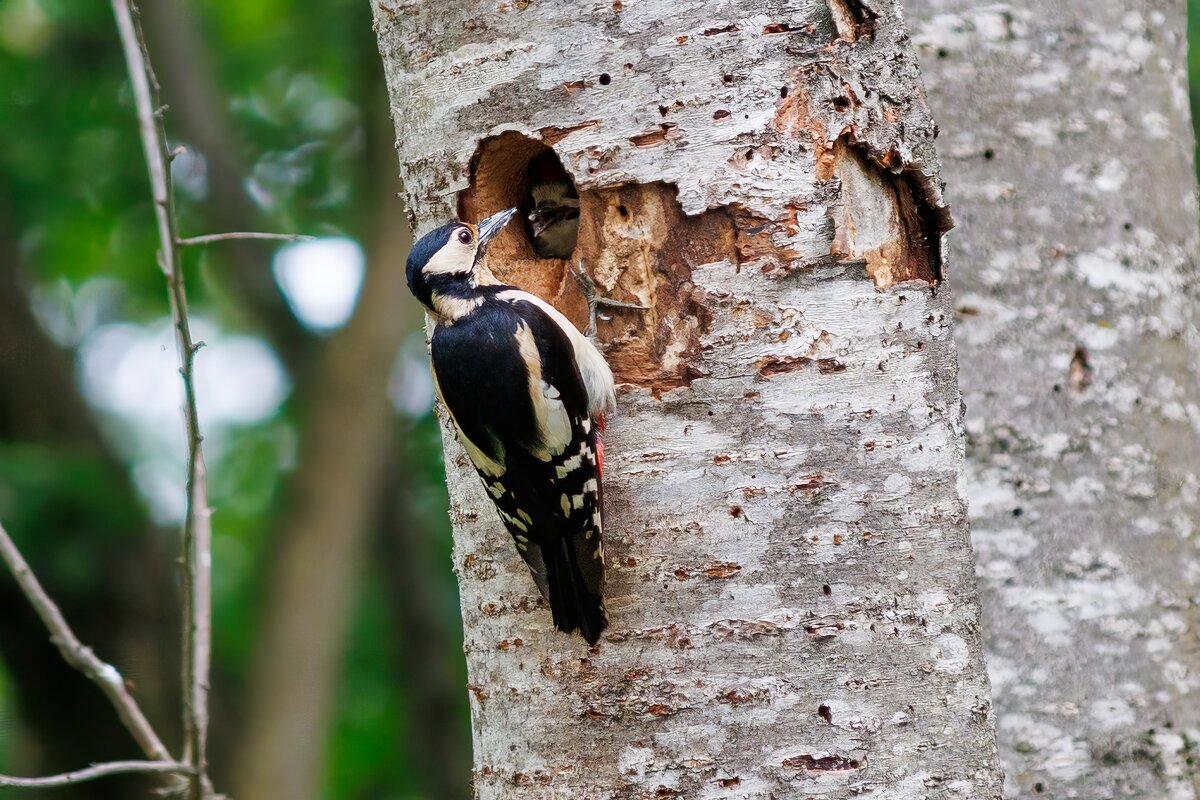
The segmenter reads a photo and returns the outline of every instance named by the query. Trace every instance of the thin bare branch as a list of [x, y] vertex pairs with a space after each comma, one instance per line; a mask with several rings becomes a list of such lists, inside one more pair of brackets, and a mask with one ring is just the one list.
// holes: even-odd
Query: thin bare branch
[[0, 775], [0, 787], [31, 788], [52, 788], [78, 784], [114, 775], [135, 773], [152, 774], [190, 774], [194, 771], [189, 764], [172, 761], [119, 761], [93, 765], [87, 768], [51, 776], [28, 778]]
[[171, 761], [172, 757], [153, 729], [128, 689], [122, 676], [116, 668], [100, 659], [77, 638], [54, 601], [49, 597], [7, 533], [0, 524], [0, 557], [9, 568], [22, 591], [49, 632], [51, 638], [66, 662], [98, 685], [112, 704], [122, 722], [147, 756], [158, 761]]
[[195, 246], [224, 241], [254, 239], [263, 240], [294, 241], [313, 241], [316, 237], [307, 235], [295, 234], [287, 234], [256, 232], [229, 232], [182, 238], [176, 242], [182, 246]]
[[181, 373], [185, 392], [184, 411], [188, 443], [187, 466], [187, 507], [184, 521], [182, 571], [183, 599], [183, 659], [185, 759], [194, 767], [190, 795], [195, 800], [212, 796], [206, 772], [209, 672], [211, 653], [211, 513], [207, 502], [206, 475], [198, 419], [193, 366], [198, 346], [192, 339], [189, 320], [170, 170], [170, 151], [160, 110], [164, 110], [139, 21], [136, 6], [131, 0], [111, 0], [129, 72], [154, 203], [160, 241], [159, 264], [167, 279]]

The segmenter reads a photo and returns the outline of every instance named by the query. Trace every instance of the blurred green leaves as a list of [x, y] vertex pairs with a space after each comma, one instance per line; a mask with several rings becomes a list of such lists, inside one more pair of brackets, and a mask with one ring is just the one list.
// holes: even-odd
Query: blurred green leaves
[[[154, 218], [124, 70], [108, 4], [55, 0], [0, 0], [0, 171], [0, 236], [11, 237], [19, 255], [19, 271], [43, 326], [62, 347], [85, 349], [97, 330], [117, 322], [150, 329], [167, 314], [165, 286], [155, 263]], [[232, 151], [207, 154], [190, 143], [182, 125], [183, 99], [166, 92], [168, 135], [190, 151], [173, 165], [185, 235], [207, 233], [215, 157], [228, 158], [242, 171], [239, 184], [264, 229], [351, 238], [370, 253], [381, 180], [397, 173], [369, 4], [360, 0], [219, 2], [186, 3], [209, 57], [204, 70], [216, 88]], [[93, 409], [94, 425], [102, 429], [118, 462], [87, 450], [46, 442], [0, 442], [0, 517], [48, 583], [83, 601], [115, 591], [109, 554], [132, 537], [157, 536], [172, 550], [177, 532], [172, 523], [155, 530], [131, 488], [144, 478], [183, 478], [132, 444], [178, 432], [179, 420]], [[286, 482], [294, 467], [306, 410], [292, 398], [266, 417], [211, 430], [210, 493], [214, 515], [216, 673], [224, 703], [235, 702], [254, 642], [267, 564], [287, 542], [273, 535]], [[385, 565], [372, 562], [352, 623], [325, 794], [331, 798], [412, 797], [421, 793], [421, 772], [405, 752], [414, 729], [406, 687], [396, 676], [398, 655], [423, 643], [402, 641], [388, 598]], [[463, 670], [438, 429], [433, 418], [421, 410], [397, 441], [416, 506], [413, 523], [434, 545], [435, 561], [424, 566], [441, 592], [435, 610], [455, 646], [446, 656]], [[189, 251], [186, 262], [193, 313], [216, 328], [212, 339], [254, 332], [241, 295], [224, 282], [231, 271], [244, 268], [224, 245]], [[13, 684], [0, 664], [0, 768], [19, 752], [10, 741]], [[267, 277], [273, 245], [262, 245], [261, 266]], [[201, 351], [199, 369], [211, 368], [213, 353]], [[161, 73], [170, 53], [152, 53]], [[458, 713], [466, 726], [466, 692]], [[147, 389], [146, 408], [159, 400]]]

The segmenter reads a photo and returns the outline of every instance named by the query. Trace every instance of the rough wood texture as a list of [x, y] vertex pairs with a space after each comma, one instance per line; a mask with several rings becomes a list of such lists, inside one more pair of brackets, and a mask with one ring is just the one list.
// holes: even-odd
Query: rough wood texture
[[[996, 798], [1000, 790], [960, 474], [963, 436], [947, 293], [935, 290], [944, 227], [932, 133], [912, 53], [895, 2], [737, 0], [723, 3], [640, 0], [427, 3], [381, 0], [374, 5], [410, 210], [424, 231], [460, 210], [476, 218], [520, 201], [524, 159], [551, 144], [577, 183], [583, 208], [578, 251], [603, 289], [651, 308], [601, 325], [600, 334], [624, 388], [606, 451], [608, 602], [613, 624], [596, 649], [558, 633], [455, 440], [445, 436], [473, 713], [476, 794], [480, 798], [852, 797], [903, 798]], [[496, 273], [551, 299], [579, 320], [582, 305], [561, 261], [537, 260], [516, 224], [496, 241]]]
[[983, 590], [989, 659], [1009, 797], [1194, 799], [1200, 777], [1194, 762], [1200, 715], [1195, 593], [1200, 573], [1196, 553], [1199, 397], [1196, 272], [1196, 197], [1185, 68], [1185, 15], [1183, 2], [1057, 0], [980, 6], [967, 0], [913, 0], [909, 11], [942, 134], [940, 142], [960, 230], [949, 240], [957, 266], [958, 333], [970, 444], [968, 493]]

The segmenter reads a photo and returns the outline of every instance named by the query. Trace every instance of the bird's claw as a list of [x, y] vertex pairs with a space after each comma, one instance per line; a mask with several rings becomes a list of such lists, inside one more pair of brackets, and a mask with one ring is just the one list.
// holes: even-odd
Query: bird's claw
[[[579, 261], [575, 267], [568, 267], [572, 275], [580, 287], [588, 306], [588, 325], [585, 335], [590, 338], [594, 338], [596, 334], [596, 326], [599, 307], [619, 308], [646, 311], [648, 307], [635, 303], [615, 300], [600, 294], [594, 281], [583, 267], [582, 261]], [[607, 320], [611, 317], [602, 317]]]

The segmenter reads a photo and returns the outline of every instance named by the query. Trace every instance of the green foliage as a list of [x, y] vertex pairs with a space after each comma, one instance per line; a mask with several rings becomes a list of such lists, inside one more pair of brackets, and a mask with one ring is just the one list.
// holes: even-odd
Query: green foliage
[[1200, 0], [1188, 0], [1187, 9], [1188, 72], [1190, 101], [1193, 123], [1200, 112]]
[[[120, 320], [148, 323], [167, 315], [166, 292], [153, 258], [157, 243], [148, 185], [122, 58], [108, 3], [79, 3], [72, 0], [0, 0], [0, 171], [0, 235], [17, 242], [23, 278], [46, 295], [73, 297], [90, 279], [112, 279], [116, 298], [91, 325]], [[370, 247], [378, 181], [397, 172], [391, 147], [371, 147], [379, 131], [391, 131], [369, 6], [364, 0], [220, 2], [201, 0], [190, 6], [233, 139], [265, 229], [348, 236]], [[112, 447], [126, 462], [115, 466], [95, 456], [49, 445], [0, 443], [0, 517], [47, 582], [81, 598], [112, 591], [106, 554], [121, 537], [176, 535], [173, 523], [156, 530], [129, 488], [137, 454]], [[215, 673], [219, 687], [236, 697], [250, 660], [268, 562], [283, 542], [273, 539], [284, 485], [294, 465], [302, 411], [287, 404], [269, 419], [222, 431], [208, 453], [214, 524]], [[382, 583], [386, 575], [369, 575], [352, 624], [325, 792], [329, 798], [412, 797], [419, 769], [406, 754], [411, 700], [396, 677], [396, 654], [403, 652]], [[440, 445], [435, 421], [427, 415], [403, 441], [425, 536], [437, 543], [437, 562], [429, 566], [442, 591], [441, 620], [451, 632], [458, 626]], [[233, 332], [243, 323], [207, 281], [229, 268], [227, 250], [213, 247], [187, 259], [193, 310]], [[205, 233], [206, 173], [177, 177], [184, 236]], [[12, 687], [0, 662], [0, 766], [13, 767], [15, 722], [6, 716]], [[129, 433], [137, 420], [100, 419], [111, 440]], [[178, 108], [166, 114], [169, 136], [180, 142]], [[460, 713], [465, 723], [467, 708], [464, 691]]]

